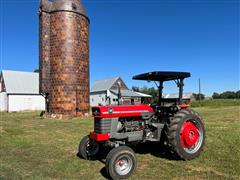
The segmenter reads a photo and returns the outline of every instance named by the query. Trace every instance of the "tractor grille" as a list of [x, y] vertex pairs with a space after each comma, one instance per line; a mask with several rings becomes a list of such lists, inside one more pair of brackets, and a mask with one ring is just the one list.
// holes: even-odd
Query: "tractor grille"
[[111, 129], [111, 123], [112, 119], [110, 118], [94, 118], [94, 131], [97, 133], [101, 134], [110, 133]]

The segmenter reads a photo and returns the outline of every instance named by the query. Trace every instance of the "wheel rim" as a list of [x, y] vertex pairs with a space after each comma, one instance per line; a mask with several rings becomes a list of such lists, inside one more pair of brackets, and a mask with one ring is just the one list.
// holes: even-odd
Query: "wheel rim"
[[123, 156], [125, 157], [121, 157], [116, 160], [115, 167], [116, 172], [120, 175], [124, 175], [128, 174], [131, 170], [133, 166], [133, 163], [131, 158], [127, 156]]
[[183, 149], [188, 153], [192, 154], [197, 152], [201, 146], [203, 141], [203, 130], [201, 126], [197, 121], [193, 120], [189, 120], [189, 121], [184, 122], [181, 129], [180, 134], [180, 138]]
[[99, 144], [94, 141], [89, 140], [87, 143], [86, 147], [86, 151], [89, 156], [93, 156], [97, 154], [99, 150]]

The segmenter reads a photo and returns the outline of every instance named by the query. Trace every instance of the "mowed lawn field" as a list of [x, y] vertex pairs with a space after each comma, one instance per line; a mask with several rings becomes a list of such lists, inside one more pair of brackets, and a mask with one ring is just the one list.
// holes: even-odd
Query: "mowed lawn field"
[[[100, 161], [88, 161], [81, 159], [76, 156], [80, 139], [92, 129], [93, 119], [67, 119], [61, 120], [41, 119], [38, 112], [31, 113], [2, 113], [0, 118], [1, 122], [0, 127], [1, 136], [0, 143], [0, 179], [87, 179], [105, 179], [104, 163]], [[138, 161], [138, 167], [136, 173], [129, 179], [225, 179], [240, 179], [240, 106], [229, 106], [227, 107], [208, 107], [194, 108], [201, 114], [204, 119], [207, 133], [206, 144], [202, 153], [199, 158], [190, 161], [172, 160], [169, 156], [162, 153], [158, 146], [148, 146], [136, 153]]]

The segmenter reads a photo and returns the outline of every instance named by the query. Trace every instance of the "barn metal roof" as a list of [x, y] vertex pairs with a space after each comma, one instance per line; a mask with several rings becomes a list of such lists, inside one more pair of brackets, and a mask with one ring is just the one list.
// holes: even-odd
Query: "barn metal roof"
[[149, 98], [153, 96], [143, 93], [134, 91], [136, 92], [135, 93], [139, 94], [141, 97], [149, 97]]
[[[138, 92], [137, 92], [130, 90], [121, 90], [121, 96], [124, 97], [153, 97], [150, 95], [146, 94]], [[113, 93], [118, 94], [118, 91], [112, 90], [111, 90]]]
[[[110, 90], [111, 89], [111, 88], [118, 79], [120, 79], [120, 77], [115, 77], [111, 78], [102, 80], [95, 81], [93, 87], [91, 89], [92, 94], [94, 92], [98, 92], [105, 91], [109, 90], [114, 93], [117, 94], [118, 94], [118, 90]], [[124, 97], [153, 97], [150, 95], [146, 94], [138, 92], [137, 92], [130, 90], [121, 90], [121, 95]]]
[[[179, 98], [179, 93], [171, 93], [169, 94], [163, 94], [163, 97], [166, 98], [171, 98], [169, 99], [174, 98]], [[181, 98], [186, 99], [192, 99], [190, 98], [194, 95], [190, 92], [186, 92], [188, 93], [183, 93], [183, 97]]]
[[95, 81], [93, 87], [91, 88], [91, 92], [96, 92], [109, 90], [113, 85], [120, 77], [115, 77], [111, 78], [102, 80]]
[[23, 72], [17, 71], [3, 70], [1, 74], [3, 77], [4, 82], [6, 90], [6, 93], [11, 94], [39, 94], [39, 75], [38, 73], [30, 72]]

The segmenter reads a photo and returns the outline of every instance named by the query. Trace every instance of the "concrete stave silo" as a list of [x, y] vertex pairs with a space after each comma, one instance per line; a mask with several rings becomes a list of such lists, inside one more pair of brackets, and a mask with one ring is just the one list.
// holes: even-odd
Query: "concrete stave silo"
[[49, 113], [51, 114], [67, 116], [81, 116], [89, 111], [89, 31], [89, 20], [83, 7], [79, 0], [57, 0], [50, 2], [46, 0], [40, 2], [40, 89], [41, 93], [47, 94], [49, 99]]

